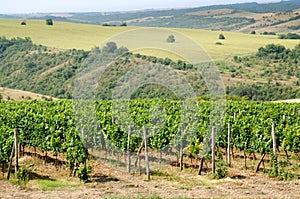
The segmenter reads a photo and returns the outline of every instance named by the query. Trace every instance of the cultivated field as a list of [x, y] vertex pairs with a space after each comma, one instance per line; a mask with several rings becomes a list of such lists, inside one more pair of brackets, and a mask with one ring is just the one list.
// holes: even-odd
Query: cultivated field
[[[34, 43], [45, 45], [51, 47], [62, 49], [83, 49], [88, 50], [104, 42], [111, 37], [124, 32], [125, 31], [139, 29], [139, 27], [106, 27], [95, 25], [80, 24], [60, 22], [54, 22], [54, 26], [46, 26], [45, 21], [31, 20], [26, 20], [27, 24], [26, 26], [21, 26], [22, 19], [0, 19], [0, 35], [10, 38], [15, 37], [31, 37]], [[299, 43], [297, 40], [279, 40], [276, 36], [254, 35], [242, 33], [189, 29], [170, 29], [171, 31], [176, 31], [193, 40], [207, 52], [209, 56], [215, 59], [222, 59], [230, 56], [250, 54], [256, 52], [259, 47], [272, 43], [281, 44], [289, 48], [292, 48]], [[163, 53], [154, 49], [152, 50], [146, 49], [144, 54], [149, 55], [153, 55], [159, 57], [173, 57], [167, 52]], [[153, 35], [149, 33], [147, 28], [140, 28], [137, 34], [143, 34], [141, 39], [149, 41], [148, 37]], [[159, 46], [166, 43], [167, 34], [165, 37], [158, 41], [151, 41], [153, 46]], [[217, 36], [221, 33], [225, 35], [225, 40], [219, 40]], [[181, 45], [186, 45], [178, 39], [175, 43], [180, 46]], [[224, 45], [216, 45], [216, 42], [220, 42]], [[135, 38], [134, 31], [133, 32], [132, 38]], [[144, 50], [138, 50], [143, 54]], [[169, 29], [160, 29], [164, 31]], [[141, 32], [145, 29], [144, 33]]]
[[[186, 104], [186, 109], [191, 115], [181, 124], [181, 103], [175, 102], [158, 101], [166, 116], [166, 125], [154, 136], [148, 137], [148, 144], [139, 137], [136, 137], [130, 125], [124, 130], [118, 127], [128, 118], [122, 115], [124, 111], [113, 112], [113, 101], [99, 101], [92, 107], [97, 106], [97, 118], [86, 117], [85, 106], [75, 107], [73, 101], [62, 100], [53, 102], [28, 101], [20, 102], [0, 102], [0, 158], [2, 165], [2, 171], [0, 175], [0, 198], [158, 198], [296, 198], [300, 195], [299, 166], [299, 104], [244, 102], [230, 102], [226, 111], [222, 134], [218, 139], [216, 152], [212, 157], [217, 160], [217, 176], [210, 175], [213, 167], [210, 162], [210, 157], [204, 159], [202, 175], [197, 175], [201, 159], [198, 152], [206, 146], [204, 141], [210, 128], [209, 114], [213, 109], [205, 101], [200, 108], [200, 114], [191, 112], [198, 109]], [[96, 46], [104, 44], [109, 41], [113, 41], [138, 53], [160, 57], [180, 58], [192, 61], [206, 60], [210, 58], [231, 64], [233, 55], [248, 55], [257, 52], [258, 48], [272, 43], [281, 44], [290, 49], [299, 44], [299, 40], [279, 40], [275, 35], [257, 35], [233, 32], [189, 29], [180, 29], [128, 27], [107, 27], [95, 25], [68, 23], [54, 21], [54, 26], [47, 26], [45, 21], [26, 20], [27, 26], [20, 25], [23, 19], [0, 19], [0, 36], [11, 37], [30, 37], [34, 43], [49, 46], [51, 50], [78, 49], [89, 50]], [[132, 101], [130, 119], [134, 118], [143, 128], [146, 137], [148, 125], [153, 112], [160, 114], [160, 110], [150, 109], [156, 103], [148, 101]], [[20, 169], [16, 176], [12, 175], [11, 180], [6, 182], [8, 161], [15, 160], [11, 154], [18, 145], [14, 145], [13, 131], [16, 135], [19, 129], [20, 150], [19, 163]], [[43, 99], [48, 98], [37, 94], [4, 88], [0, 88], [0, 92], [4, 100]], [[161, 152], [161, 147], [170, 142], [171, 137], [177, 135], [179, 128], [181, 137], [193, 136], [197, 129], [197, 138], [179, 140], [165, 153]], [[149, 147], [150, 156], [151, 180], [146, 180], [144, 156]], [[228, 131], [231, 142], [231, 165], [225, 163]], [[39, 77], [46, 76], [64, 67], [65, 59], [62, 64], [57, 64], [40, 74]], [[264, 76], [257, 77], [254, 70], [253, 76], [237, 80], [242, 82], [251, 81], [266, 81]], [[228, 82], [232, 80], [234, 72], [225, 71], [226, 64], [221, 63]], [[86, 123], [88, 118], [97, 121], [97, 128], [91, 127]], [[166, 38], [173, 33], [176, 39], [175, 43], [167, 43]], [[241, 71], [250, 67], [242, 66], [241, 62], [234, 62], [236, 68]], [[259, 62], [250, 66], [253, 70], [261, 66]], [[130, 173], [126, 172], [127, 160], [132, 169]], [[140, 172], [133, 164], [134, 160], [138, 161]], [[35, 54], [27, 50], [23, 57]], [[127, 151], [131, 150], [133, 155], [126, 157]], [[226, 37], [222, 40], [218, 39], [221, 33]], [[276, 155], [272, 158], [272, 145]], [[87, 172], [90, 164], [93, 170]], [[143, 144], [147, 145], [147, 150], [143, 149]], [[76, 172], [81, 181], [75, 177]], [[178, 168], [181, 162], [182, 171]], [[196, 122], [190, 122], [190, 118]], [[143, 153], [137, 155], [137, 151]]]

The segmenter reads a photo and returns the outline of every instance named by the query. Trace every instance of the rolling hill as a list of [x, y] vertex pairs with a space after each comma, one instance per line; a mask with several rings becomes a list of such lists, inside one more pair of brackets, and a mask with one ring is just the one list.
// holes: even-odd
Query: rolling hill
[[78, 23], [114, 25], [118, 25], [125, 23], [130, 26], [166, 27], [179, 28], [190, 28], [214, 30], [237, 31], [247, 33], [254, 31], [258, 33], [271, 32], [281, 33], [290, 32], [300, 32], [299, 24], [300, 20], [299, 12], [300, 8], [300, 0], [290, 0], [271, 3], [259, 4], [254, 2], [250, 3], [208, 6], [196, 8], [175, 9], [153, 10], [147, 10], [127, 12], [85, 13], [47, 13], [3, 16], [6, 17], [32, 19], [44, 19], [51, 18], [57, 21], [74, 22]]
[[[143, 65], [155, 64], [161, 68], [172, 68], [177, 74], [181, 74], [192, 87], [197, 95], [203, 97], [208, 96], [209, 92], [203, 79], [200, 74], [192, 64], [181, 60], [172, 60], [168, 58], [158, 58], [154, 56], [146, 56], [136, 52], [132, 53], [127, 53], [127, 49], [123, 47], [118, 47], [116, 43], [110, 42], [101, 48], [97, 46], [90, 51], [72, 49], [66, 50], [49, 48], [45, 46], [34, 44], [29, 38], [21, 39], [22, 38], [12, 39], [0, 38], [0, 86], [5, 87], [29, 91], [60, 98], [72, 98], [74, 93], [74, 88], [81, 88], [79, 82], [87, 82], [91, 87], [89, 90], [93, 91], [95, 87], [95, 97], [102, 99], [110, 99], [112, 96], [112, 92], [116, 87], [121, 77], [137, 67]], [[250, 55], [238, 56], [234, 56], [221, 60], [217, 60], [213, 63], [218, 67], [228, 95], [235, 96], [246, 97], [253, 100], [272, 100], [300, 98], [300, 77], [298, 65], [300, 58], [300, 44], [294, 48], [288, 49], [281, 45], [272, 44], [260, 48], [254, 53]], [[154, 85], [150, 85], [137, 90], [134, 96], [137, 97], [153, 96], [165, 89]], [[97, 74], [90, 77], [85, 71], [89, 71], [89, 67], [95, 67], [91, 74]], [[140, 75], [129, 78], [133, 81], [139, 82]], [[81, 81], [80, 78], [86, 76], [87, 80]], [[151, 69], [147, 74], [151, 77]], [[94, 83], [90, 85], [88, 81], [93, 81]], [[165, 79], [170, 77], [159, 77]], [[105, 66], [103, 71], [101, 66]], [[90, 87], [81, 87], [85, 89]]]
[[[196, 77], [192, 67], [178, 59], [185, 61], [180, 53], [175, 54], [171, 49], [179, 49], [178, 53], [190, 52], [190, 57], [199, 55], [192, 50], [196, 46], [202, 48], [205, 60], [213, 60], [221, 72], [221, 76], [226, 87], [228, 95], [244, 96], [254, 100], [272, 100], [292, 98], [299, 98], [300, 75], [298, 66], [299, 60], [299, 40], [291, 39], [279, 39], [278, 35], [274, 35], [271, 26], [282, 29], [281, 33], [287, 31], [286, 27], [298, 26], [297, 1], [290, 1], [263, 5], [256, 4], [215, 6], [202, 8], [138, 12], [139, 18], [150, 13], [162, 20], [169, 20], [173, 17], [167, 17], [166, 13], [172, 13], [184, 21], [188, 19], [179, 17], [179, 12], [186, 17], [191, 17], [198, 21], [200, 16], [211, 22], [222, 22], [218, 24], [223, 27], [234, 27], [233, 23], [223, 24], [230, 19], [247, 18], [247, 22], [238, 30], [246, 33], [225, 31], [214, 29], [207, 30], [180, 28], [149, 28], [134, 26], [106, 26], [65, 22], [60, 22], [56, 20], [80, 22], [76, 20], [66, 19], [76, 16], [89, 16], [92, 20], [96, 13], [75, 13], [50, 15], [55, 18], [53, 26], [47, 26], [44, 20], [25, 20], [27, 25], [21, 25], [22, 18], [14, 19], [0, 18], [0, 25], [0, 86], [30, 91], [60, 98], [71, 98], [74, 86], [74, 80], [79, 71], [92, 56], [95, 51], [102, 53], [107, 42], [114, 41], [118, 47], [124, 46], [134, 53], [124, 57], [112, 64], [115, 68], [106, 72], [102, 81], [98, 83], [100, 90], [99, 95], [104, 99], [109, 98], [110, 89], [114, 88], [119, 75], [125, 74], [135, 64], [155, 61], [172, 67], [185, 76], [197, 90], [197, 94], [202, 96], [207, 94], [207, 90], [201, 81]], [[125, 17], [136, 16], [135, 12], [130, 13], [109, 13], [104, 17], [127, 16]], [[167, 45], [166, 39], [169, 34], [174, 34], [175, 42]], [[265, 34], [249, 34], [249, 31], [254, 29]], [[143, 91], [138, 91], [141, 95], [153, 88], [147, 88]], [[33, 18], [45, 18], [50, 16], [36, 16]], [[226, 39], [219, 39], [220, 34], [224, 35]], [[265, 26], [260, 25], [260, 21], [265, 21]], [[265, 56], [260, 50], [269, 52]], [[274, 44], [271, 48], [268, 44]], [[83, 20], [81, 22], [91, 23]], [[134, 22], [129, 20], [129, 24]], [[143, 23], [148, 21], [143, 19]]]
[[[129, 31], [132, 31], [132, 37], [146, 42], [145, 38], [152, 37], [152, 33], [148, 28], [134, 27], [106, 27], [95, 25], [60, 22], [54, 22], [54, 26], [46, 26], [45, 21], [33, 20], [27, 20], [27, 25], [25, 26], [20, 25], [23, 19], [0, 19], [0, 36], [4, 36], [8, 38], [21, 37], [21, 38], [28, 37], [36, 44], [38, 44], [53, 48], [64, 49], [79, 49], [88, 50], [103, 43], [116, 35], [125, 34]], [[151, 41], [151, 46], [160, 46], [165, 45], [168, 32], [178, 35], [176, 44], [184, 46], [186, 42], [180, 42], [179, 37], [187, 37], [194, 41], [203, 48], [212, 59], [222, 59], [234, 56], [235, 55], [245, 55], [255, 53], [259, 47], [272, 43], [285, 45], [288, 48], [292, 48], [299, 43], [297, 40], [281, 40], [275, 35], [257, 35], [234, 32], [188, 29], [158, 29], [154, 32], [162, 32], [160, 40]], [[170, 53], [155, 49], [150, 50], [146, 48], [144, 49], [140, 49], [139, 52], [147, 55], [151, 55], [159, 57], [171, 57]], [[124, 39], [119, 45], [124, 45], [131, 50], [130, 45], [134, 46], [139, 41], [128, 40]], [[218, 38], [219, 34], [224, 34], [226, 38], [225, 40], [219, 40]], [[216, 45], [216, 42], [220, 42], [224, 45]]]

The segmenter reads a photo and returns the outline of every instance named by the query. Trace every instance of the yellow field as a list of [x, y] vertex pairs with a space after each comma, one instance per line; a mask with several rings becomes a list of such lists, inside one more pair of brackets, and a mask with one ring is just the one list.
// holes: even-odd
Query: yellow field
[[[277, 39], [277, 36], [267, 35], [255, 35], [236, 32], [216, 31], [199, 30], [185, 29], [176, 29], [180, 32], [192, 39], [200, 45], [208, 52], [211, 57], [216, 58], [224, 58], [229, 57], [233, 55], [242, 55], [249, 54], [257, 52], [258, 48], [272, 43], [277, 44], [281, 44], [289, 48], [294, 48], [299, 42], [299, 40], [283, 40]], [[225, 40], [219, 40], [218, 37], [221, 33], [225, 36]], [[216, 45], [215, 42], [220, 42], [225, 45]]]
[[46, 46], [58, 48], [63, 49], [73, 49], [71, 48], [89, 50], [94, 47], [98, 45], [106, 39], [113, 35], [129, 29], [131, 27], [106, 27], [94, 25], [82, 24], [71, 23], [55, 22], [53, 26], [47, 26], [45, 21], [31, 20], [26, 20], [27, 26], [21, 26], [20, 24], [22, 20], [8, 19], [0, 19], [0, 35], [5, 36], [9, 38], [14, 37], [30, 37], [34, 43], [41, 44]]
[[[229, 32], [189, 29], [155, 29], [154, 27], [150, 33], [148, 28], [130, 27], [105, 27], [97, 25], [80, 24], [60, 22], [54, 22], [54, 26], [46, 26], [45, 21], [31, 20], [27, 20], [27, 26], [20, 26], [22, 19], [0, 19], [0, 36], [5, 36], [9, 38], [16, 37], [31, 37], [34, 43], [41, 44], [49, 47], [53, 47], [61, 49], [83, 49], [88, 50], [104, 42], [110, 38], [128, 32], [134, 34], [123, 38], [121, 45], [124, 45], [130, 49], [135, 49], [135, 46], [139, 46], [138, 42], [141, 40], [148, 45], [146, 49], [134, 50], [147, 55], [152, 55], [162, 57], [178, 58], [179, 57], [168, 52], [169, 48], [164, 48], [166, 45], [167, 32], [174, 33], [176, 41], [174, 44], [169, 44], [177, 48], [181, 48], [182, 52], [186, 52], [190, 45], [186, 43], [186, 36], [197, 43], [208, 55], [214, 59], [222, 59], [236, 55], [242, 55], [254, 53], [260, 47], [270, 43], [281, 44], [289, 48], [293, 48], [300, 40], [279, 40], [276, 36], [254, 35], [235, 32]], [[226, 40], [219, 40], [217, 36], [221, 33], [225, 35]], [[216, 45], [216, 42], [222, 42], [224, 45]], [[193, 47], [190, 47], [189, 51], [193, 52]], [[158, 50], [151, 47], [157, 47], [162, 49]], [[151, 40], [151, 36], [156, 40]], [[161, 37], [158, 42], [157, 38]], [[135, 38], [139, 41], [135, 42]]]

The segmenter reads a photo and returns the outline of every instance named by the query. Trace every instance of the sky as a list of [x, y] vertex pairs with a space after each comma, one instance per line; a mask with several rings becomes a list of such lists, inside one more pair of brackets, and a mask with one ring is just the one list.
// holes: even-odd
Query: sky
[[129, 11], [149, 9], [179, 8], [192, 7], [220, 4], [228, 4], [250, 2], [256, 2], [260, 3], [275, 2], [280, 0], [218, 0], [217, 0], [0, 0], [0, 14], [19, 13], [36, 13], [59, 12], [99, 12], [122, 11]]

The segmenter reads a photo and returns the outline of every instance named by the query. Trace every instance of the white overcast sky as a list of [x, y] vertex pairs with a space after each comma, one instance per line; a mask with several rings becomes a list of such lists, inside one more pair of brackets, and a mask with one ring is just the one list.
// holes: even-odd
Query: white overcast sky
[[210, 5], [219, 4], [230, 4], [234, 3], [255, 2], [263, 3], [280, 1], [278, 0], [224, 0], [220, 1], [216, 0], [0, 0], [0, 14], [15, 13], [32, 13], [55, 12], [98, 12], [121, 11], [139, 10], [148, 9], [171, 8], [193, 7]]

